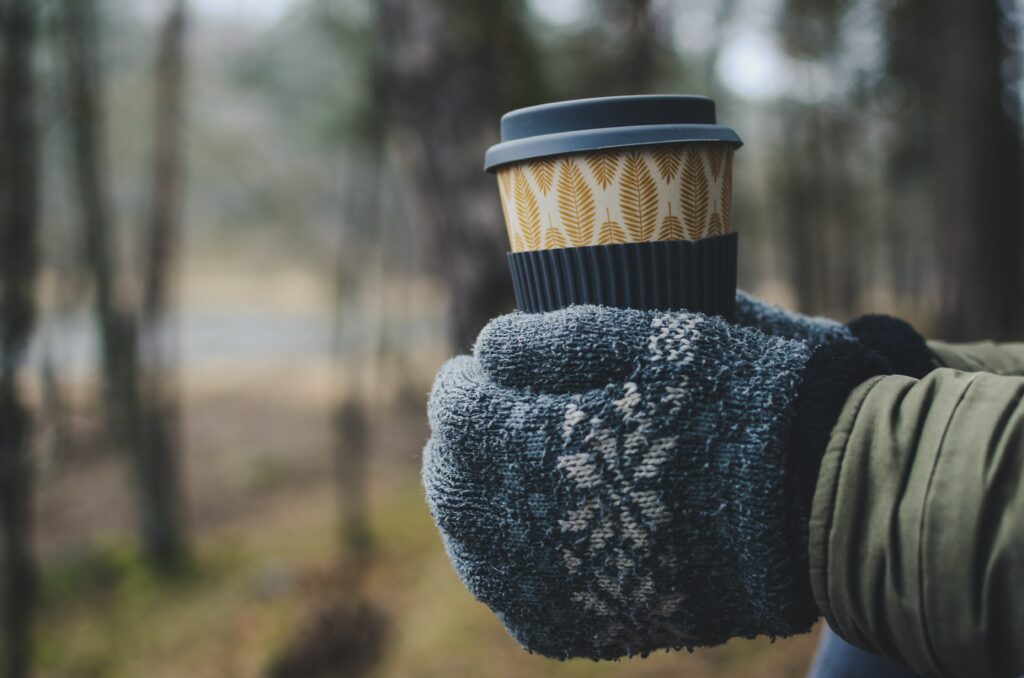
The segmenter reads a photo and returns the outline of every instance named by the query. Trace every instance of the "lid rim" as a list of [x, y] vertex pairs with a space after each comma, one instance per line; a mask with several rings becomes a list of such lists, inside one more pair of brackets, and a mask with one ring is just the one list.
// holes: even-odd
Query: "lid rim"
[[556, 101], [518, 109], [504, 113], [500, 122], [502, 141], [584, 129], [672, 124], [717, 124], [715, 100], [704, 96], [684, 94], [649, 94], [645, 95], [625, 95]]
[[742, 140], [731, 127], [714, 124], [664, 124], [624, 127], [614, 127], [581, 129], [513, 139], [493, 145], [486, 151], [484, 169], [492, 173], [500, 166], [537, 158], [608, 149], [665, 144], [706, 142], [711, 143], [728, 143], [738, 147], [743, 145]]
[[533, 114], [537, 112], [558, 108], [566, 108], [581, 105], [595, 105], [608, 102], [637, 102], [642, 103], [667, 100], [674, 101], [690, 101], [715, 104], [714, 98], [704, 95], [667, 93], [659, 94], [617, 95], [598, 97], [590, 97], [549, 102], [518, 108], [504, 113], [500, 119], [504, 119], [522, 114]]

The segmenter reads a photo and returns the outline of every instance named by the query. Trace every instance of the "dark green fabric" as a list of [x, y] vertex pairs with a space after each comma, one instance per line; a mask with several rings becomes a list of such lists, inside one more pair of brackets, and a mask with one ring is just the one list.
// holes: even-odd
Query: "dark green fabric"
[[[947, 676], [1017, 676], [1024, 670], [1024, 378], [939, 368], [920, 380], [895, 375], [870, 380], [853, 391], [832, 433], [819, 476], [810, 523], [810, 564], [814, 596], [834, 631], [860, 647], [903, 661], [921, 674]], [[967, 351], [942, 345], [936, 353], [944, 361], [958, 359], [1014, 371], [1024, 364], [1024, 352], [975, 347]]]
[[952, 344], [939, 341], [928, 341], [928, 347], [943, 367], [969, 372], [987, 372], [1004, 375], [1024, 375], [1024, 343], [997, 343], [989, 341], [959, 344]]

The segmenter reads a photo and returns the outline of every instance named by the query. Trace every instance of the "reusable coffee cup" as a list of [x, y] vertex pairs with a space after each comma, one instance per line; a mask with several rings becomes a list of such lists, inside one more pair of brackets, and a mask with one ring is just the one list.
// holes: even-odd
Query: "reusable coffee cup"
[[496, 174], [511, 250], [507, 255], [519, 309], [530, 312], [554, 310], [573, 304], [586, 303], [649, 310], [690, 310], [732, 318], [735, 299], [737, 264], [737, 235], [731, 231], [732, 155], [742, 142], [733, 129], [716, 124], [715, 103], [707, 97], [676, 95], [614, 96], [561, 102], [514, 110], [501, 118], [501, 142], [487, 150], [484, 169]]

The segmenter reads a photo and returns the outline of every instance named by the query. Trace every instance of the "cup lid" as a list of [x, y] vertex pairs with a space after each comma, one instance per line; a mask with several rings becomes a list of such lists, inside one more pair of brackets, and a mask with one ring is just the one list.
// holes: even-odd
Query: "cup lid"
[[528, 159], [593, 150], [669, 143], [713, 141], [742, 145], [742, 141], [731, 127], [716, 124], [715, 103], [708, 97], [684, 95], [634, 95], [571, 100], [517, 109], [501, 117], [501, 142], [489, 148], [485, 156], [485, 170], [492, 172], [499, 166]]

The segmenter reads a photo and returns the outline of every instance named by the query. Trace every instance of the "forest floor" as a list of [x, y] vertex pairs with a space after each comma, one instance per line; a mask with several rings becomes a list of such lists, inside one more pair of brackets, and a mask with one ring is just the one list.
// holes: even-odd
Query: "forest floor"
[[[327, 451], [329, 442], [324, 405], [278, 390], [257, 395], [219, 391], [200, 394], [187, 407], [186, 440], [194, 441], [186, 461], [196, 562], [190, 573], [173, 582], [160, 581], [141, 562], [131, 540], [131, 496], [125, 491], [120, 464], [110, 455], [80, 461], [40, 481], [37, 521], [43, 563], [43, 610], [37, 626], [40, 675], [56, 677], [121, 676], [230, 678], [262, 675], [330, 593], [338, 549], [336, 501]], [[552, 661], [523, 652], [495, 617], [465, 590], [449, 564], [427, 510], [418, 481], [418, 455], [427, 433], [420, 408], [396, 405], [373, 416], [370, 523], [373, 545], [362, 595], [387, 620], [383, 643], [372, 676], [799, 676], [805, 673], [815, 643], [812, 635], [777, 641], [734, 641], [719, 649], [656, 654], [648, 658], [609, 663]]]
[[[194, 557], [190, 570], [170, 581], [158, 577], [142, 562], [134, 542], [134, 505], [122, 459], [100, 443], [93, 385], [84, 382], [68, 390], [64, 420], [73, 444], [59, 447], [54, 427], [44, 421], [40, 428], [35, 510], [36, 549], [41, 563], [41, 609], [36, 625], [37, 674], [46, 678], [131, 677], [228, 678], [357, 675], [359, 666], [371, 665], [369, 676], [463, 676], [746, 676], [772, 678], [805, 675], [814, 649], [816, 633], [785, 640], [737, 640], [717, 649], [663, 653], [619, 662], [555, 661], [528, 654], [508, 635], [497, 618], [466, 591], [450, 565], [425, 504], [419, 481], [420, 452], [428, 434], [423, 407], [432, 375], [444, 355], [428, 351], [423, 356], [402, 358], [396, 373], [378, 372], [376, 379], [398, 385], [367, 403], [371, 447], [367, 486], [372, 546], [356, 593], [339, 562], [338, 502], [334, 482], [330, 420], [336, 374], [324, 357], [194, 367], [182, 375], [184, 472]], [[317, 672], [322, 666], [335, 666], [335, 673]]]

